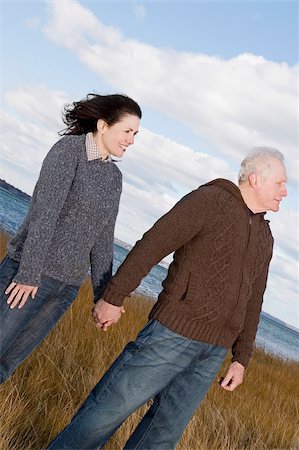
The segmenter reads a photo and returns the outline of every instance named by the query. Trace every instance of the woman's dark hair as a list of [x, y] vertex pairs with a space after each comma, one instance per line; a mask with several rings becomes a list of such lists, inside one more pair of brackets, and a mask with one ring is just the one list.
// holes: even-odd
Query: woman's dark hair
[[97, 130], [97, 120], [102, 119], [110, 126], [121, 120], [122, 117], [127, 114], [135, 115], [141, 119], [142, 113], [138, 104], [132, 99], [125, 95], [119, 94], [106, 95], [88, 94], [85, 99], [64, 106], [63, 113], [63, 120], [67, 127], [58, 134], [63, 135], [77, 135], [86, 134]]

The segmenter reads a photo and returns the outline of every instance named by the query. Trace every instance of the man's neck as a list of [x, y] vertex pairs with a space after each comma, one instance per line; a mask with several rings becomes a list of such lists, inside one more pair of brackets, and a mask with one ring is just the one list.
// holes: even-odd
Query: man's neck
[[250, 187], [244, 184], [240, 185], [239, 184], [239, 188], [243, 199], [248, 208], [255, 214], [265, 212], [265, 210], [258, 206], [255, 199]]

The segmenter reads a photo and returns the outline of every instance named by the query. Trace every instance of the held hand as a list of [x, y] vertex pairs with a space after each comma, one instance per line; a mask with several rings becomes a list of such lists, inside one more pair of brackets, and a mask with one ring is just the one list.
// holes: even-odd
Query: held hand
[[19, 309], [23, 307], [25, 304], [29, 296], [30, 295], [32, 299], [34, 299], [37, 292], [38, 288], [37, 286], [26, 285], [13, 282], [8, 286], [8, 287], [5, 292], [6, 295], [10, 294], [10, 295], [7, 301], [7, 304], [9, 304], [11, 309], [15, 308], [18, 304]]
[[233, 391], [236, 387], [242, 383], [245, 369], [243, 365], [236, 361], [232, 363], [231, 363], [225, 376], [223, 379], [218, 380], [220, 386], [224, 389], [228, 391]]
[[122, 306], [119, 307], [111, 304], [101, 299], [100, 299], [93, 308], [92, 313], [95, 323], [97, 328], [101, 328], [105, 332], [108, 328], [108, 327], [117, 322], [121, 316], [125, 311], [124, 307]]

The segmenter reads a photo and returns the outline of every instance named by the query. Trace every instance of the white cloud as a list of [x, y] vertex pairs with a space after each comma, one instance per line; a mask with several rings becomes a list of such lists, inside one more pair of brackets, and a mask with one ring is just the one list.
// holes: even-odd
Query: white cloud
[[133, 149], [129, 149], [125, 159], [122, 163], [125, 173], [129, 172], [128, 176], [132, 178], [132, 183], [141, 186], [151, 186], [155, 193], [159, 195], [159, 189], [166, 193], [185, 193], [203, 183], [208, 181], [213, 178], [221, 177], [233, 178], [234, 174], [225, 160], [213, 157], [206, 153], [202, 152], [197, 152], [189, 147], [177, 143], [166, 137], [154, 133], [148, 130], [141, 128], [140, 135], [138, 135]]
[[67, 102], [66, 96], [60, 91], [53, 91], [49, 90], [44, 86], [23, 86], [7, 92], [3, 96], [5, 103], [6, 111], [0, 111], [0, 127], [2, 138], [2, 166], [0, 170], [0, 177], [31, 194], [39, 172], [42, 161], [53, 143], [58, 139], [58, 134], [54, 130], [60, 130], [65, 127], [61, 119], [61, 113], [63, 105]]
[[22, 86], [4, 93], [4, 99], [8, 107], [14, 109], [14, 114], [22, 115], [25, 118], [30, 118], [34, 124], [41, 125], [49, 129], [63, 128], [63, 122], [60, 120], [63, 107], [67, 102], [67, 99], [64, 93], [60, 91], [50, 91], [45, 85], [40, 85], [36, 86]]
[[[169, 139], [145, 129], [141, 128], [133, 147], [128, 149], [126, 156], [119, 166], [123, 173], [124, 185], [117, 228], [118, 236], [127, 242], [134, 243], [161, 215], [165, 213], [184, 195], [191, 190], [212, 179], [222, 177], [234, 180], [234, 174], [225, 161], [211, 156], [205, 153], [199, 153], [186, 146], [177, 143]], [[130, 227], [126, 225], [129, 219]]]
[[147, 13], [147, 11], [145, 5], [140, 3], [135, 3], [134, 6], [134, 13], [136, 17], [139, 21], [141, 21], [146, 17]]
[[[299, 329], [299, 315], [298, 292], [298, 280], [295, 286], [293, 281], [290, 277], [288, 272], [284, 273], [283, 272], [279, 275], [271, 271], [269, 275], [267, 287], [263, 306], [263, 310], [284, 321], [294, 326]], [[297, 265], [297, 281], [298, 279], [298, 263]]]
[[274, 237], [275, 243], [275, 247], [278, 253], [282, 256], [288, 255], [288, 257], [295, 261], [299, 259], [299, 237], [298, 233], [299, 227], [299, 212], [293, 210], [285, 209], [282, 204], [280, 214], [272, 213], [274, 214], [269, 214], [271, 230]]
[[[124, 175], [125, 186], [124, 195], [128, 197], [127, 203], [134, 209], [134, 201], [148, 197], [147, 201], [141, 200], [144, 209], [148, 205], [147, 217], [158, 217], [177, 201], [182, 195], [213, 178], [220, 177], [225, 177], [233, 179], [234, 175], [227, 162], [221, 159], [211, 156], [206, 153], [199, 153], [188, 147], [177, 143], [168, 138], [154, 133], [142, 127], [133, 147], [129, 148], [125, 158], [118, 164]], [[69, 102], [64, 92], [48, 90], [45, 86], [25, 86], [5, 93], [4, 97], [8, 112], [2, 112], [3, 158], [18, 167], [20, 171], [30, 171], [36, 174], [31, 183], [31, 192], [42, 161], [51, 146], [59, 137], [55, 130], [60, 130], [64, 127], [61, 118], [62, 105]], [[134, 241], [136, 235], [133, 231], [130, 242]]]
[[[75, 1], [50, 3], [51, 18], [44, 31], [50, 39], [76, 53], [83, 63], [106, 79], [118, 90], [123, 90], [134, 97], [143, 105], [148, 105], [189, 125], [195, 132], [207, 138], [222, 152], [240, 161], [240, 154], [253, 146], [266, 145], [279, 148], [289, 161], [295, 161], [297, 156], [298, 122], [298, 66], [290, 67], [285, 63], [275, 63], [251, 54], [245, 54], [226, 60], [201, 54], [185, 53], [167, 49], [159, 49], [132, 39], [126, 39], [119, 30], [106, 26], [88, 10]], [[298, 184], [296, 164], [290, 163], [289, 177], [293, 184]]]
[[299, 286], [298, 282], [299, 278], [299, 268], [298, 251], [299, 247], [298, 243], [299, 239], [298, 234], [298, 224], [299, 214], [291, 210], [287, 210], [273, 216], [270, 223], [272, 232], [274, 239], [274, 248], [273, 257], [270, 266], [268, 283], [265, 295], [263, 310], [291, 324], [299, 329]]

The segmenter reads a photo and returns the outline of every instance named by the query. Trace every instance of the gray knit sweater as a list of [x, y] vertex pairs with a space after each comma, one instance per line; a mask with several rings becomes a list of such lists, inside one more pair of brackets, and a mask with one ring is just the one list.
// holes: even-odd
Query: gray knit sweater
[[23, 223], [9, 243], [7, 253], [10, 258], [20, 262], [19, 270], [13, 281], [30, 285], [41, 285], [41, 276], [45, 275], [78, 287], [85, 278], [90, 266], [95, 299], [99, 299], [111, 276], [112, 268], [114, 228], [118, 210], [122, 184], [122, 174], [113, 162], [104, 162], [99, 159], [88, 161], [86, 152], [85, 135], [75, 136], [64, 136], [51, 149], [44, 160], [38, 181], [35, 188], [28, 213]]

